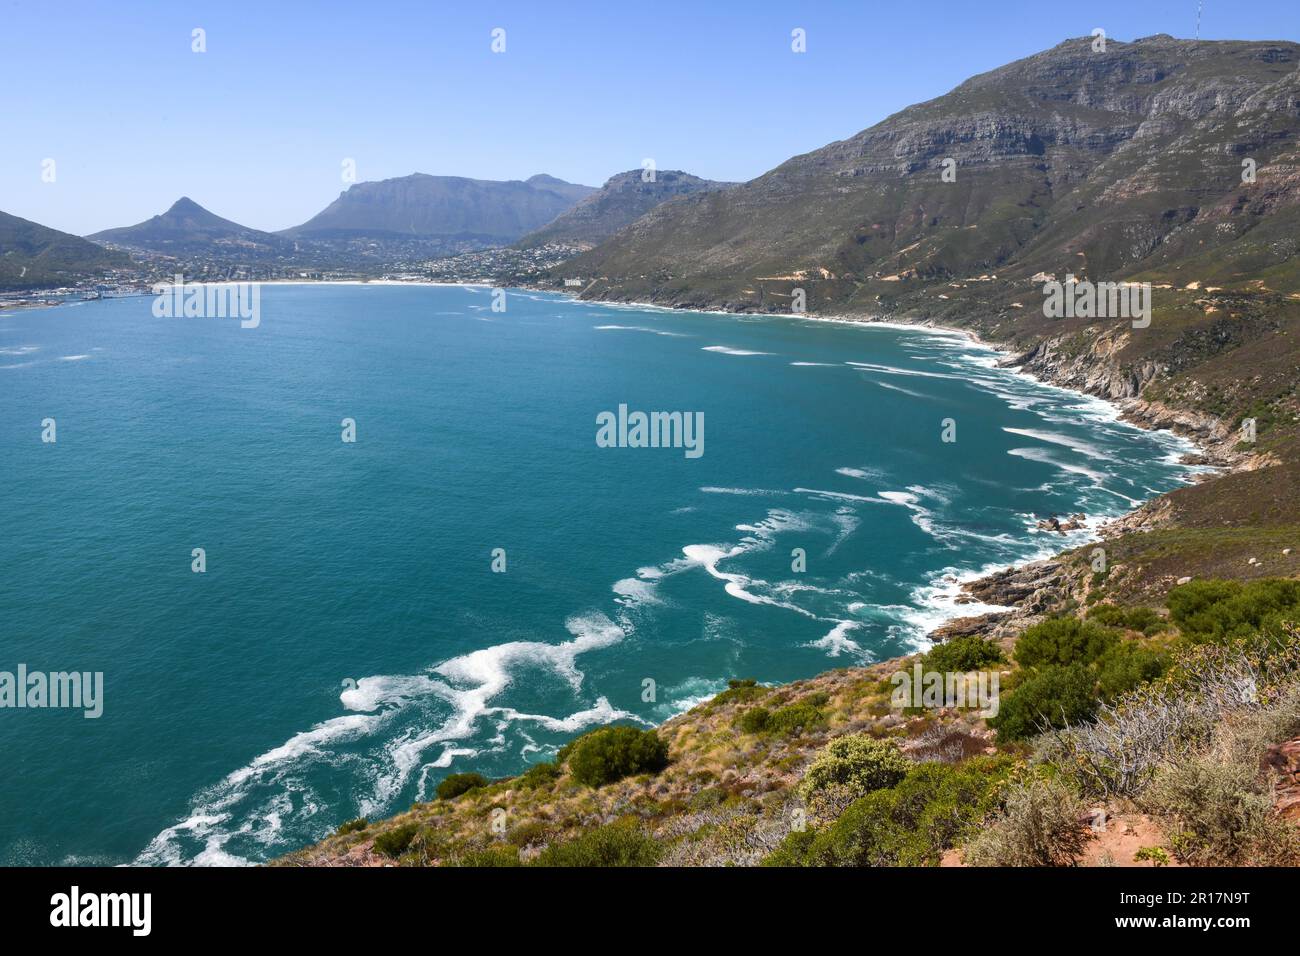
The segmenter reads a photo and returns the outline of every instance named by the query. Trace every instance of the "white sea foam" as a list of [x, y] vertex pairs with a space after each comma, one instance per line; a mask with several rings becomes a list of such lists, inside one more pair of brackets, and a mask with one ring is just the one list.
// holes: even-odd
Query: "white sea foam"
[[886, 382], [877, 381], [873, 383], [880, 387], [897, 392], [902, 393], [915, 398], [927, 398], [925, 394], [894, 384]]
[[787, 492], [779, 490], [750, 488], [705, 486], [699, 489], [702, 493], [747, 496], [779, 496], [787, 494]]
[[689, 337], [684, 333], [675, 332], [671, 331], [640, 326], [631, 326], [612, 324], [593, 326], [594, 330], [620, 330], [640, 332], [669, 337]]
[[[531, 722], [565, 731], [632, 715], [611, 707], [604, 697], [568, 716], [525, 714], [490, 702], [511, 685], [518, 671], [538, 667], [560, 676], [577, 695], [584, 678], [575, 661], [580, 654], [619, 643], [627, 632], [601, 613], [570, 617], [566, 625], [573, 639], [557, 644], [519, 640], [482, 649], [448, 660], [422, 675], [381, 675], [363, 678], [341, 692], [340, 702], [350, 713], [325, 720], [260, 755], [196, 797], [188, 818], [158, 834], [138, 857], [138, 864], [223, 863], [242, 862], [224, 848], [236, 836], [267, 840], [282, 829], [288, 810], [281, 798], [286, 791], [295, 793], [306, 806], [319, 806], [304, 779], [308, 770], [319, 763], [360, 770], [371, 789], [356, 796], [362, 815], [392, 812], [394, 800], [417, 770], [446, 767], [457, 757], [478, 755], [483, 750], [472, 742], [481, 719], [494, 717]], [[439, 710], [445, 715], [435, 727], [421, 728], [421, 716]], [[366, 740], [381, 742], [377, 755], [356, 751]], [[203, 848], [187, 854], [185, 847], [199, 841]], [[303, 811], [293, 814], [301, 826]]]
[[1044, 449], [1038, 448], [1015, 448], [1007, 451], [1008, 455], [1050, 465], [1065, 472], [1084, 476], [1095, 482], [1103, 481], [1106, 476], [1102, 473], [1084, 466], [1060, 460]]
[[863, 468], [845, 467], [835, 469], [837, 474], [849, 477], [866, 480], [873, 480], [883, 477], [883, 473], [878, 469], [862, 467]]
[[[654, 581], [644, 579], [638, 576], [620, 579], [612, 585], [613, 592], [618, 595], [617, 602], [625, 606], [634, 607], [663, 603], [656, 592]], [[663, 573], [655, 569], [659, 575]]]
[[1003, 427], [1003, 431], [1012, 434], [1036, 439], [1051, 444], [1063, 446], [1090, 458], [1105, 461], [1115, 461], [1113, 457], [1100, 449], [1094, 444], [1073, 436], [1041, 430]]
[[774, 354], [769, 352], [746, 350], [719, 345], [704, 346], [701, 350], [735, 356], [761, 356]]
[[954, 374], [934, 372], [915, 369], [911, 369], [865, 362], [847, 361], [847, 365], [867, 371], [901, 376], [961, 380], [963, 376]]
[[861, 626], [859, 622], [851, 620], [843, 620], [838, 622], [830, 632], [821, 638], [808, 643], [804, 646], [825, 650], [830, 657], [837, 657], [844, 654], [860, 658], [867, 656], [860, 645], [846, 635]]

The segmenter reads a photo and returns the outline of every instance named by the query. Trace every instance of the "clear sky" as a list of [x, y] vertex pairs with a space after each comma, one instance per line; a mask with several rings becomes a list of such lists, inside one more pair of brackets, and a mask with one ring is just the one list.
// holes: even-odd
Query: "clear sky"
[[[343, 189], [342, 162], [353, 158], [361, 181], [421, 172], [520, 180], [540, 171], [593, 186], [652, 157], [660, 169], [679, 168], [712, 179], [749, 180], [794, 155], [851, 135], [910, 104], [942, 94], [970, 76], [1101, 27], [1121, 41], [1162, 32], [1186, 38], [1195, 34], [1198, 0], [891, 0], [887, 2], [718, 2], [438, 2], [238, 0], [219, 2], [0, 2], [0, 210], [79, 234], [142, 221], [185, 195], [227, 218], [267, 231], [296, 225], [318, 212]], [[1300, 0], [1204, 0], [1202, 38], [1300, 40]], [[791, 53], [791, 30], [806, 29], [807, 53]], [[191, 52], [193, 28], [206, 30], [207, 53]], [[492, 29], [506, 30], [506, 52], [490, 51]], [[55, 159], [55, 182], [42, 182], [42, 161]]]

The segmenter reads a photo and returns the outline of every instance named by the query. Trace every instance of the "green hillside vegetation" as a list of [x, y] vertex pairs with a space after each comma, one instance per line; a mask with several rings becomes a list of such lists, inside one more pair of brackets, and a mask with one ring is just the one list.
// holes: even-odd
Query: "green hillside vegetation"
[[[985, 722], [974, 709], [944, 708], [901, 712], [891, 707], [892, 673], [911, 668], [913, 658], [832, 672], [777, 688], [738, 679], [724, 692], [653, 731], [616, 725], [587, 732], [518, 777], [457, 790], [457, 798], [421, 803], [389, 821], [351, 821], [322, 843], [277, 860], [277, 865], [552, 866], [748, 865], [801, 866], [1065, 865], [1108, 862], [1105, 836], [1085, 823], [1088, 810], [1146, 829], [1154, 842], [1127, 850], [1123, 865], [1300, 864], [1300, 814], [1277, 812], [1268, 753], [1300, 734], [1300, 581], [1269, 579], [1252, 582], [1200, 580], [1173, 588], [1163, 608], [1103, 603], [1046, 620], [998, 643], [970, 636], [938, 645], [918, 658], [925, 669], [969, 666], [1003, 672], [999, 715]], [[803, 718], [773, 723], [774, 715], [794, 712]], [[769, 717], [752, 723], [756, 709]]]
[[74, 284], [80, 280], [96, 277], [107, 270], [129, 268], [132, 264], [129, 255], [107, 249], [93, 242], [0, 212], [0, 291], [48, 288]]

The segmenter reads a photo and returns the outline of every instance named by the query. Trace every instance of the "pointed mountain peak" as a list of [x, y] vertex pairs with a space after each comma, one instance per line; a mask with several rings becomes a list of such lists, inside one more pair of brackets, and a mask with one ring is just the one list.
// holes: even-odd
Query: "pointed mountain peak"
[[167, 211], [168, 214], [182, 214], [189, 215], [197, 213], [208, 213], [208, 211], [187, 196], [181, 196]]

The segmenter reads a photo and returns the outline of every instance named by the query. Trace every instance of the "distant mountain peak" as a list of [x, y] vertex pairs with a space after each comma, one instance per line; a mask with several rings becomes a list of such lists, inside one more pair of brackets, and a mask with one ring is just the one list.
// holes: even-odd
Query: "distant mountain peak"
[[187, 196], [183, 196], [171, 205], [164, 215], [171, 214], [180, 214], [209, 213], [206, 209]]
[[518, 244], [523, 247], [539, 246], [550, 242], [568, 243], [580, 246], [590, 246], [604, 240], [663, 203], [682, 196], [726, 188], [735, 184], [709, 181], [680, 170], [657, 170], [653, 180], [643, 178], [643, 170], [638, 168], [615, 174], [608, 179], [601, 188], [542, 228], [531, 233]]
[[268, 254], [283, 250], [286, 241], [271, 234], [250, 228], [216, 215], [187, 196], [182, 196], [164, 212], [132, 226], [110, 229], [95, 234], [89, 238], [122, 246], [172, 254], [211, 254], [218, 246], [239, 247], [244, 255]]

